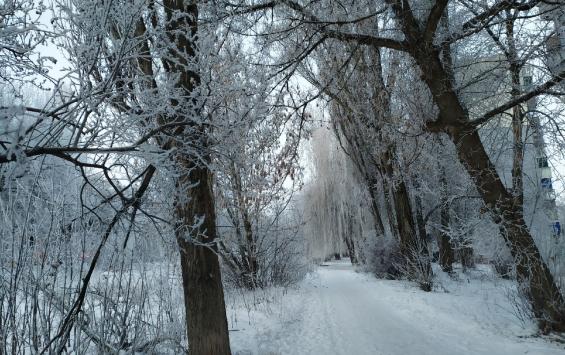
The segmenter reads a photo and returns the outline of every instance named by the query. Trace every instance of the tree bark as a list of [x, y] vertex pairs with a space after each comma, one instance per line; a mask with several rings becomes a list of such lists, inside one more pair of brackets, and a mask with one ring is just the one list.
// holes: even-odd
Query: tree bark
[[[201, 116], [201, 109], [195, 97], [201, 81], [199, 72], [189, 69], [197, 63], [198, 7], [196, 0], [165, 0], [164, 4], [167, 35], [172, 47], [164, 58], [164, 63], [170, 72], [179, 76], [175, 86], [187, 100], [182, 106], [177, 98], [171, 98], [171, 106], [178, 111], [173, 114], [173, 121], [186, 121], [189, 125], [175, 129], [172, 133], [174, 140], [172, 144], [178, 149], [174, 157], [178, 173], [176, 180], [177, 193], [175, 197], [176, 236], [180, 251], [181, 271], [186, 315], [187, 333], [190, 353], [196, 355], [206, 354], [227, 355], [231, 354], [221, 274], [216, 242], [216, 224], [215, 203], [212, 185], [212, 173], [207, 166], [210, 160], [208, 148], [208, 127], [203, 123], [194, 122], [192, 116]], [[195, 148], [201, 151], [194, 153], [189, 153]], [[190, 145], [187, 151], [183, 150]]]
[[[176, 209], [176, 216], [178, 220], [177, 232], [177, 240], [180, 250], [181, 269], [189, 347], [189, 353], [197, 355], [202, 354], [227, 355], [231, 354], [229, 343], [228, 329], [221, 275], [216, 243], [216, 220], [214, 200], [211, 179], [212, 175], [208, 167], [196, 166], [191, 162], [181, 158], [178, 163], [182, 164], [183, 171], [189, 171], [178, 179], [177, 184], [180, 194], [177, 198]], [[189, 196], [184, 196], [183, 187], [189, 186], [198, 181], [197, 185], [184, 192]]]
[[389, 179], [383, 179], [383, 189], [384, 193], [383, 194], [385, 199], [388, 224], [391, 234], [396, 240], [400, 241], [401, 237], [400, 236], [396, 213], [395, 214], [394, 188], [391, 183]]

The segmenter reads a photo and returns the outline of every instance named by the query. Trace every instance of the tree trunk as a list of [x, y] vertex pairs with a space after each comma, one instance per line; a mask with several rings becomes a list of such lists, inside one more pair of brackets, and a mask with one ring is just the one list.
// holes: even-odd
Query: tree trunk
[[[415, 226], [415, 220], [413, 216], [410, 200], [406, 184], [402, 178], [397, 184], [392, 183], [393, 195], [394, 212], [396, 219], [396, 225], [398, 232], [400, 248], [400, 252], [404, 260], [402, 267], [408, 274], [409, 278], [413, 279], [419, 283], [421, 288], [426, 291], [431, 291], [431, 267], [430, 260], [428, 255], [426, 242], [420, 238]], [[389, 159], [385, 164], [388, 177], [392, 179], [393, 173], [393, 167]]]
[[[249, 289], [254, 289], [257, 285], [257, 270], [258, 268], [256, 248], [252, 230], [252, 226], [244, 199], [241, 184], [241, 179], [233, 161], [231, 167], [232, 187], [232, 191], [235, 196], [234, 201], [234, 211], [230, 207], [226, 208], [229, 217], [233, 225], [237, 240], [237, 246], [239, 254], [239, 260], [234, 260], [236, 256], [225, 248], [222, 248], [221, 252], [232, 272], [236, 282], [242, 287]], [[231, 258], [226, 258], [227, 254]]]
[[[172, 133], [175, 139], [172, 143], [177, 149], [175, 161], [179, 175], [176, 180], [177, 195], [175, 197], [176, 236], [179, 247], [189, 349], [190, 353], [196, 355], [206, 354], [223, 355], [231, 354], [221, 274], [216, 242], [216, 226], [215, 203], [212, 187], [212, 174], [207, 165], [209, 161], [208, 140], [208, 128], [204, 123], [192, 121], [194, 117], [201, 116], [201, 107], [197, 99], [200, 82], [200, 72], [189, 69], [197, 62], [198, 21], [199, 15], [198, 6], [196, 0], [164, 0], [166, 26], [168, 39], [174, 45], [163, 59], [170, 72], [179, 76], [175, 86], [182, 94], [191, 99], [182, 104], [175, 98], [171, 98], [171, 106], [178, 111], [171, 117], [173, 122], [186, 121], [189, 125], [177, 128]], [[195, 153], [188, 153], [183, 150], [190, 145], [189, 152], [196, 148], [202, 151]]]
[[[414, 193], [414, 208], [415, 222], [417, 226], [417, 229], [420, 240], [425, 242], [427, 239], [426, 224], [423, 217], [423, 209], [422, 200], [418, 193]], [[419, 189], [419, 183], [417, 179], [413, 179], [413, 185], [414, 189]]]
[[453, 271], [452, 265], [454, 261], [454, 252], [450, 237], [444, 229], [448, 228], [449, 222], [449, 212], [448, 207], [442, 206], [441, 213], [440, 211], [441, 216], [440, 217], [442, 230], [440, 232], [438, 239], [439, 255], [439, 259], [440, 265], [443, 271], [449, 273]]
[[445, 176], [445, 173], [442, 168], [442, 173], [440, 181], [442, 189], [441, 194], [441, 201], [440, 220], [441, 230], [438, 238], [439, 256], [439, 262], [443, 271], [451, 273], [453, 269], [452, 265], [454, 261], [454, 251], [450, 236], [447, 231], [449, 228], [450, 219], [449, 210], [450, 207], [447, 200], [447, 188], [448, 188]]
[[[523, 114], [521, 105], [517, 105], [512, 108], [513, 153], [512, 180], [512, 193], [515, 199], [515, 204], [516, 208], [520, 208], [523, 214], [523, 202], [524, 198], [523, 183], [523, 164], [524, 156], [523, 127]], [[506, 11], [507, 20], [506, 21], [506, 38], [508, 50], [507, 57], [510, 64], [509, 69], [512, 84], [511, 93], [511, 98], [515, 100], [522, 92], [520, 82], [520, 76], [521, 66], [517, 59], [517, 50], [514, 35], [514, 25], [515, 17]]]
[[243, 187], [240, 174], [234, 162], [232, 162], [231, 167], [233, 182], [233, 188], [235, 193], [238, 212], [242, 219], [245, 237], [245, 244], [241, 244], [240, 247], [244, 251], [241, 255], [242, 259], [242, 264], [245, 268], [242, 274], [244, 286], [249, 289], [253, 289], [257, 287], [257, 275], [258, 267], [256, 245], [252, 229], [252, 225], [248, 210], [248, 206], [243, 191]]
[[244, 226], [246, 241], [246, 248], [247, 254], [245, 255], [246, 259], [246, 263], [243, 264], [248, 266], [248, 270], [246, 270], [246, 279], [244, 280], [245, 284], [248, 289], [253, 289], [257, 287], [257, 275], [258, 267], [256, 245], [252, 230], [252, 225], [250, 220], [249, 215], [246, 210], [242, 210], [242, 217]]
[[465, 271], [469, 268], [470, 268], [474, 267], [473, 254], [474, 253], [473, 248], [471, 244], [471, 242], [467, 237], [463, 237], [461, 241], [461, 245], [459, 247], [459, 256], [463, 269], [463, 271]]
[[394, 191], [394, 202], [398, 228], [400, 239], [400, 250], [405, 260], [407, 270], [411, 276], [419, 283], [423, 291], [431, 291], [431, 268], [426, 241], [420, 238], [414, 225], [414, 221], [407, 189], [404, 181], [401, 181]]
[[358, 264], [358, 261], [356, 253], [354, 233], [354, 229], [353, 218], [350, 214], [350, 210], [346, 204], [342, 214], [345, 226], [343, 238], [345, 242], [349, 257], [352, 264]]
[[[227, 355], [231, 354], [219, 260], [215, 243], [216, 235], [216, 221], [214, 199], [212, 188], [211, 173], [207, 167], [195, 166], [184, 159], [179, 162], [188, 173], [181, 176], [177, 182], [178, 194], [176, 206], [176, 216], [179, 223], [176, 230], [180, 254], [182, 278], [189, 345], [189, 353], [194, 355], [209, 354]], [[191, 186], [195, 182], [199, 183], [186, 191], [182, 187]]]
[[399, 228], [395, 211], [394, 191], [394, 187], [392, 186], [392, 182], [388, 179], [383, 179], [383, 186], [384, 196], [386, 204], [386, 210], [387, 214], [386, 215], [388, 220], [388, 224], [392, 237], [399, 241], [400, 241], [401, 237], [400, 238]]
[[384, 234], [384, 225], [379, 211], [380, 211], [379, 207], [377, 191], [378, 182], [375, 179], [365, 175], [365, 179], [367, 183], [368, 187], [369, 194], [371, 199], [371, 209], [374, 221], [375, 231], [377, 237], [382, 237]]
[[[402, 177], [398, 183], [390, 182], [393, 192], [392, 196], [400, 246], [400, 252], [403, 256], [405, 265], [402, 265], [408, 273], [409, 277], [414, 278], [420, 285], [423, 290], [427, 291], [431, 291], [431, 277], [432, 273], [429, 255], [426, 241], [419, 234], [416, 228], [409, 195], [408, 190], [403, 178]], [[388, 151], [383, 156], [383, 163], [388, 179], [394, 178], [394, 166], [391, 160], [394, 155], [393, 148], [389, 147]]]
[[400, 246], [402, 254], [408, 259], [412, 259], [415, 257], [414, 253], [420, 249], [416, 240], [417, 233], [414, 224], [412, 216], [410, 202], [405, 184], [402, 180], [394, 189], [394, 204], [397, 223], [400, 239]]
[[356, 255], [355, 246], [353, 238], [349, 237], [346, 236], [345, 240], [346, 246], [348, 250], [348, 254], [350, 258], [352, 264], [358, 264], [358, 260]]
[[[480, 139], [476, 127], [470, 124], [469, 114], [464, 108], [453, 86], [453, 77], [449, 75], [441, 63], [440, 54], [437, 50], [417, 45], [421, 38], [413, 33], [417, 30], [409, 22], [403, 23], [405, 32], [411, 32], [411, 53], [422, 72], [422, 78], [427, 85], [439, 110], [439, 118], [427, 127], [433, 131], [443, 131], [448, 134], [455, 146], [460, 161], [474, 181], [485, 204], [492, 212], [495, 222], [499, 224], [505, 241], [509, 248], [514, 259], [520, 289], [530, 302], [534, 315], [537, 317], [541, 331], [565, 331], [565, 303], [562, 295], [539, 251], [524, 221], [521, 206], [517, 206], [513, 195], [506, 190]], [[399, 14], [402, 9], [395, 9]]]
[[495, 222], [499, 223], [502, 236], [510, 250], [514, 260], [520, 290], [527, 297], [531, 304], [532, 310], [538, 321], [541, 330], [545, 332], [552, 330], [559, 331], [565, 331], [565, 303], [560, 290], [555, 282], [549, 269], [544, 262], [525, 222], [520, 208], [515, 205], [515, 198], [505, 188], [487, 154], [476, 131], [463, 133], [455, 131], [452, 138], [457, 148], [459, 158], [477, 184], [480, 193], [487, 206], [494, 212]]

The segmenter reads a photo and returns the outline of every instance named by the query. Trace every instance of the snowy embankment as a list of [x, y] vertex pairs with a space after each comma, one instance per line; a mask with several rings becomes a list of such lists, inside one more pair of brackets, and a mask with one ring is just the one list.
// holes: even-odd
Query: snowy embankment
[[368, 274], [354, 272], [353, 266], [343, 263], [333, 263], [325, 267], [321, 267], [296, 289], [288, 290], [284, 296], [280, 291], [259, 292], [237, 296], [231, 295], [228, 299], [228, 312], [232, 350], [236, 355], [317, 354], [425, 355], [482, 354], [565, 354], [564, 346], [531, 336], [535, 330], [532, 324], [521, 324], [507, 296], [512, 289], [512, 282], [499, 280], [479, 271], [468, 274], [460, 274], [460, 280], [454, 282], [444, 275], [439, 274], [440, 291], [426, 293], [405, 282], [397, 281], [379, 280]]

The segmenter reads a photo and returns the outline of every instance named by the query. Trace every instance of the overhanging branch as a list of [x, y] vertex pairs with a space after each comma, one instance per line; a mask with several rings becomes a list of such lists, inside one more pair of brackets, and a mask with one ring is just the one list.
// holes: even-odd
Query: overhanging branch
[[471, 122], [471, 125], [476, 126], [474, 127], [484, 124], [492, 118], [498, 115], [503, 113], [509, 109], [526, 102], [531, 99], [539, 95], [544, 93], [561, 82], [565, 79], [565, 71], [563, 71], [543, 84], [526, 93], [495, 108], [489, 111], [481, 117]]

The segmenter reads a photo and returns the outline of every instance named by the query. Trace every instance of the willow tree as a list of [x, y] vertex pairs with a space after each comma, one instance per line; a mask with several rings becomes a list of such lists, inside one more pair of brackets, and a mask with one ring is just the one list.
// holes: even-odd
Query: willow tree
[[369, 206], [367, 197], [368, 192], [362, 178], [349, 158], [334, 136], [327, 124], [313, 130], [310, 146], [311, 172], [310, 177], [305, 184], [301, 197], [303, 208], [307, 215], [305, 228], [309, 257], [319, 261], [346, 253], [354, 265], [367, 259], [360, 247], [364, 244], [364, 232], [371, 229], [371, 217], [368, 211]]
[[[397, 273], [417, 281], [424, 290], [430, 291], [432, 274], [424, 224], [421, 200], [411, 189], [413, 184], [409, 164], [405, 158], [405, 149], [397, 140], [401, 137], [412, 145], [414, 140], [408, 134], [403, 136], [398, 133], [406, 129], [410, 121], [403, 116], [391, 99], [391, 95], [396, 85], [396, 72], [399, 68], [399, 63], [395, 60], [387, 78], [379, 50], [340, 43], [324, 43], [319, 49], [316, 58], [316, 64], [327, 69], [322, 74], [316, 75], [304, 66], [301, 72], [312, 84], [323, 92], [331, 101], [330, 113], [335, 131], [343, 147], [361, 175], [369, 192], [377, 238], [383, 238], [385, 231], [393, 236], [399, 247], [400, 256], [396, 262]], [[384, 206], [381, 202], [381, 194], [384, 195]]]

